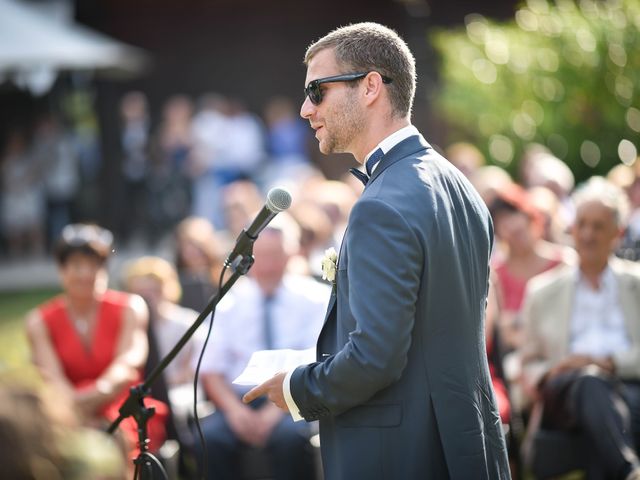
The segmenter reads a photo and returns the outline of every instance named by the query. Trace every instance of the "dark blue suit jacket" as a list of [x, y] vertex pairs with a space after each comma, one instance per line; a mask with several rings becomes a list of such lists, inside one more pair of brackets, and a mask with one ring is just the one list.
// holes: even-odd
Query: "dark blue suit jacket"
[[323, 462], [326, 479], [484, 479], [509, 478], [506, 450], [488, 369], [483, 328], [493, 234], [489, 213], [469, 181], [417, 135], [400, 142], [383, 158], [352, 211], [338, 261], [337, 283], [331, 297], [328, 312], [317, 346], [318, 362], [295, 370], [290, 383], [292, 396], [306, 420], [319, 419]]

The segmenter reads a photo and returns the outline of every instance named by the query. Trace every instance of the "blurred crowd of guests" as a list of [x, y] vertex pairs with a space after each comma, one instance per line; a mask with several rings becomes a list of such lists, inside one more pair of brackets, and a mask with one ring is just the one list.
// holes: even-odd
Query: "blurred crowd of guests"
[[141, 239], [147, 245], [153, 245], [171, 231], [180, 220], [190, 215], [206, 218], [218, 229], [224, 226], [222, 193], [225, 187], [236, 180], [250, 180], [265, 190], [275, 181], [292, 182], [311, 174], [310, 146], [311, 132], [298, 114], [296, 106], [286, 97], [274, 97], [267, 102], [261, 116], [248, 111], [240, 101], [215, 94], [204, 95], [195, 102], [184, 94], [167, 98], [159, 114], [152, 117], [146, 96], [140, 92], [129, 92], [122, 97], [119, 107], [120, 127], [119, 158], [100, 159], [97, 132], [88, 140], [79, 127], [66, 119], [71, 114], [42, 113], [27, 126], [16, 126], [8, 132], [0, 148], [0, 252], [10, 259], [38, 255], [50, 250], [62, 227], [72, 221], [100, 218], [101, 213], [95, 197], [98, 177], [105, 168], [101, 163], [107, 160], [118, 165], [117, 182], [108, 201], [117, 215], [111, 226], [121, 246], [135, 238]]
[[[240, 103], [215, 95], [204, 96], [195, 107], [187, 97], [175, 96], [164, 105], [161, 121], [152, 129], [145, 95], [134, 91], [121, 99], [122, 133], [121, 189], [114, 198], [123, 214], [112, 232], [96, 226], [74, 223], [73, 203], [83, 175], [56, 119], [42, 117], [31, 144], [17, 131], [7, 141], [2, 164], [2, 229], [10, 256], [45, 250], [45, 238], [59, 239], [52, 251], [58, 263], [63, 293], [30, 313], [27, 324], [35, 363], [46, 382], [64, 392], [85, 426], [100, 426], [113, 419], [123, 393], [168, 352], [216, 292], [225, 256], [237, 236], [262, 206], [267, 189], [276, 184], [290, 187], [294, 199], [291, 209], [279, 216], [256, 244], [256, 265], [222, 302], [202, 364], [200, 393], [216, 410], [202, 422], [208, 444], [209, 472], [217, 478], [243, 478], [240, 450], [247, 446], [266, 449], [276, 460], [271, 467], [276, 478], [313, 478], [314, 467], [307, 440], [312, 433], [263, 403], [247, 406], [239, 401], [242, 391], [231, 383], [254, 349], [312, 347], [322, 324], [329, 286], [321, 282], [321, 260], [327, 248], [339, 249], [349, 212], [364, 187], [350, 175], [331, 181], [311, 163], [308, 152], [309, 131], [290, 102], [279, 97], [268, 104], [262, 120], [245, 110]], [[615, 166], [608, 174], [576, 186], [571, 170], [543, 146], [531, 145], [525, 153], [517, 180], [486, 162], [478, 149], [468, 143], [450, 145], [443, 153], [477, 188], [492, 214], [496, 238], [486, 325], [487, 350], [503, 426], [525, 444], [517, 422], [529, 427], [582, 433], [591, 447], [587, 470], [592, 478], [632, 478], [640, 469], [637, 454], [640, 443], [640, 261], [640, 164]], [[167, 438], [176, 438], [197, 463], [199, 452], [190, 414], [191, 386], [203, 337], [199, 332], [177, 357], [152, 395], [158, 406], [152, 448], [156, 449]], [[134, 258], [109, 282], [105, 265], [114, 240], [122, 245], [142, 235], [150, 246], [160, 235], [171, 238], [169, 255]], [[130, 458], [135, 452], [135, 428], [123, 426], [125, 451]], [[515, 477], [521, 455], [510, 442]]]
[[[509, 443], [515, 471], [525, 466], [538, 478], [551, 478], [580, 468], [588, 479], [640, 479], [640, 309], [640, 177], [640, 162], [615, 167], [604, 177], [595, 176], [576, 186], [569, 168], [542, 146], [530, 145], [521, 163], [520, 177], [516, 184], [504, 171], [484, 165], [481, 154], [470, 144], [456, 144], [447, 149], [447, 157], [464, 172], [482, 195], [492, 215], [496, 238], [493, 254], [491, 288], [487, 311], [487, 346], [501, 418], [506, 429], [516, 441]], [[579, 460], [572, 458], [571, 448], [579, 451]]]
[[[245, 467], [237, 452], [246, 448], [265, 449], [266, 467], [278, 478], [314, 478], [317, 467], [310, 438], [315, 432], [305, 422], [297, 424], [266, 401], [247, 406], [239, 400], [246, 389], [232, 383], [255, 350], [275, 348], [312, 349], [323, 322], [330, 286], [321, 281], [321, 258], [328, 247], [338, 248], [348, 214], [362, 187], [327, 180], [317, 173], [301, 178], [295, 193], [296, 203], [286, 212], [279, 214], [267, 227], [253, 246], [256, 260], [248, 276], [240, 279], [218, 308], [210, 343], [205, 351], [200, 372], [200, 398], [204, 400], [202, 425], [208, 449], [204, 458], [193, 427], [193, 379], [205, 332], [202, 327], [171, 363], [146, 402], [157, 410], [149, 425], [150, 449], [156, 452], [167, 439], [178, 441], [184, 454], [182, 476], [194, 475], [201, 458], [207, 459], [210, 478], [243, 478]], [[96, 224], [78, 223], [64, 225], [53, 248], [63, 292], [29, 312], [26, 325], [34, 363], [45, 382], [72, 406], [82, 426], [103, 429], [116, 418], [129, 389], [151, 371], [189, 328], [217, 290], [225, 255], [241, 230], [246, 227], [265, 201], [258, 184], [242, 178], [225, 185], [224, 228], [219, 229], [206, 217], [187, 216], [171, 230], [171, 254], [164, 257], [147, 255], [130, 259], [115, 271], [106, 265], [117, 236]], [[136, 424], [131, 417], [120, 424], [123, 464], [128, 466], [138, 453]]]

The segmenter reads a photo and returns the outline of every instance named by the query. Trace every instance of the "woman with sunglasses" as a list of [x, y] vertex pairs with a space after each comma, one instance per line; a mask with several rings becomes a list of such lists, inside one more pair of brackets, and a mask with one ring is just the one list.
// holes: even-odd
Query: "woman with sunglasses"
[[[60, 393], [71, 400], [84, 423], [96, 427], [108, 426], [118, 415], [118, 410], [128, 395], [129, 387], [142, 381], [141, 373], [148, 351], [147, 334], [148, 310], [141, 297], [108, 289], [106, 262], [111, 250], [113, 237], [109, 231], [95, 225], [73, 224], [64, 228], [54, 251], [63, 292], [30, 312], [26, 321], [27, 333], [32, 352], [32, 360], [46, 382], [56, 387]], [[164, 437], [164, 423], [168, 412], [166, 404], [147, 398], [144, 404], [156, 407], [156, 413], [148, 423], [151, 452], [160, 447]], [[131, 456], [136, 457], [137, 427], [133, 418], [128, 417], [120, 425], [131, 448]]]

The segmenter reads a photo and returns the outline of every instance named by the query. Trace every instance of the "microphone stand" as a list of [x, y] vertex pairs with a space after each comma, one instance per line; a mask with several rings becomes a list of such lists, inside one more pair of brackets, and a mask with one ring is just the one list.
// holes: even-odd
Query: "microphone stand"
[[158, 465], [161, 463], [149, 452], [149, 440], [147, 434], [147, 421], [155, 414], [155, 407], [147, 408], [144, 404], [144, 397], [149, 395], [151, 386], [176, 356], [219, 302], [240, 277], [248, 272], [254, 263], [253, 250], [253, 243], [256, 238], [249, 237], [243, 229], [237, 240], [246, 239], [234, 260], [227, 259], [225, 266], [230, 267], [233, 273], [220, 289], [210, 300], [208, 304], [191, 326], [183, 335], [172, 349], [151, 372], [142, 383], [130, 388], [129, 395], [120, 408], [119, 415], [111, 424], [107, 430], [109, 434], [113, 434], [116, 429], [125, 418], [132, 416], [138, 425], [138, 441], [140, 452], [134, 461], [135, 467], [134, 480], [138, 478], [138, 472], [143, 480], [152, 480], [152, 461]]

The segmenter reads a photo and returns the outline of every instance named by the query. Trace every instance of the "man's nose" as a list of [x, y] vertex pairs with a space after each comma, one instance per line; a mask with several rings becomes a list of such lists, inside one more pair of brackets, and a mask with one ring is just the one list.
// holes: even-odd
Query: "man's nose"
[[300, 112], [300, 116], [305, 119], [309, 119], [315, 109], [315, 107], [310, 100], [308, 96], [305, 96], [305, 98], [301, 107]]
[[588, 227], [583, 227], [579, 233], [579, 236], [582, 241], [588, 241], [592, 239], [594, 235], [594, 231], [592, 228]]

